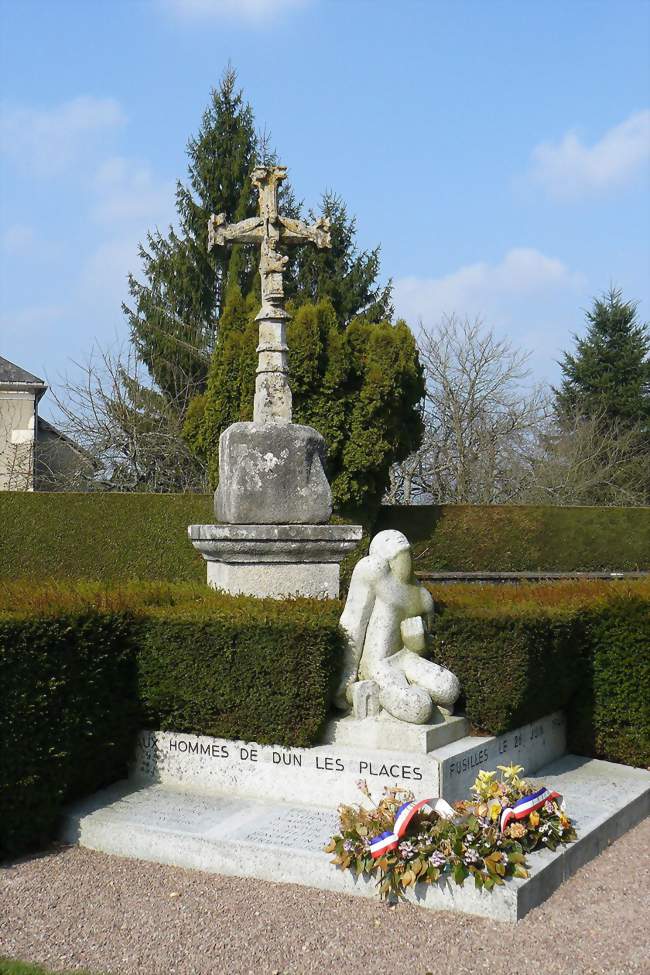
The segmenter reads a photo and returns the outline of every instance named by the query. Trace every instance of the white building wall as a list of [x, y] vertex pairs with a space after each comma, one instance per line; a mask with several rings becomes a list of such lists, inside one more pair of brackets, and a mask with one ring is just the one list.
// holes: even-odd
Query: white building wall
[[34, 457], [36, 406], [34, 391], [1, 389], [0, 388], [0, 490], [30, 491], [34, 489]]

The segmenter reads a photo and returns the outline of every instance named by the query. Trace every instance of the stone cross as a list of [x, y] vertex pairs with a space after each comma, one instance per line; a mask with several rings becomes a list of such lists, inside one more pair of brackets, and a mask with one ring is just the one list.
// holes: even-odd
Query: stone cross
[[259, 216], [247, 219], [234, 224], [227, 224], [225, 214], [211, 215], [208, 224], [208, 249], [230, 243], [253, 243], [261, 245], [260, 267], [262, 306], [256, 318], [259, 323], [258, 361], [254, 407], [254, 423], [290, 423], [292, 419], [292, 401], [288, 378], [286, 332], [286, 321], [290, 317], [283, 307], [283, 271], [289, 259], [280, 252], [280, 246], [310, 242], [321, 248], [331, 247], [328, 218], [320, 218], [312, 227], [299, 220], [283, 216], [278, 213], [278, 186], [286, 177], [286, 166], [258, 166], [252, 171], [251, 179], [259, 194]]

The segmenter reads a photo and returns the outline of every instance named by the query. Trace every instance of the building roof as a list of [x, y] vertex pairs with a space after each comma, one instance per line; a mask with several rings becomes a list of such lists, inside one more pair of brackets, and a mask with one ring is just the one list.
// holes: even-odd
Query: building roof
[[0, 382], [21, 383], [28, 385], [45, 386], [44, 380], [32, 374], [4, 358], [0, 355]]
[[38, 430], [48, 433], [56, 437], [73, 449], [87, 460], [89, 460], [94, 466], [96, 462], [91, 453], [84, 448], [77, 444], [65, 434], [60, 431], [48, 421], [39, 415], [37, 418]]

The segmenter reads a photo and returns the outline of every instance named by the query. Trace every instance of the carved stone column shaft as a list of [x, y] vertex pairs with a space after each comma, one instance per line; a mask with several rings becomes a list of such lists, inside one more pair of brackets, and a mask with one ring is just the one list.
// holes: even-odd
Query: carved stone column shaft
[[286, 336], [286, 322], [290, 316], [280, 308], [272, 308], [266, 304], [257, 316], [259, 324], [258, 364], [256, 372], [256, 383], [254, 403], [254, 423], [290, 423], [292, 419], [292, 396], [288, 376], [288, 366]]

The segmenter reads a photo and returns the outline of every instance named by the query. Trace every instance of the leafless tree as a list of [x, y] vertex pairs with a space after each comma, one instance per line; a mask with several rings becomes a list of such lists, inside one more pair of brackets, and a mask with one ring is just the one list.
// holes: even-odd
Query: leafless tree
[[529, 385], [528, 355], [513, 348], [508, 341], [499, 339], [478, 319], [471, 321], [448, 315], [431, 331], [420, 326], [420, 357], [425, 371], [426, 387], [424, 440], [420, 450], [391, 471], [391, 486], [385, 499], [403, 503], [425, 500], [435, 503], [463, 503], [484, 504], [516, 502], [530, 473], [529, 459], [537, 432], [548, 411], [547, 396], [543, 387]]
[[585, 417], [578, 415], [571, 418], [564, 416], [561, 424], [551, 417], [539, 434], [530, 464], [530, 474], [521, 497], [523, 503], [551, 505], [595, 505], [634, 506], [650, 504], [650, 451], [647, 433], [641, 428], [622, 428], [606, 424], [604, 416]]
[[65, 377], [53, 393], [59, 413], [58, 427], [94, 459], [95, 470], [88, 479], [87, 488], [101, 490], [171, 492], [207, 491], [207, 476], [205, 466], [192, 454], [182, 436], [182, 409], [150, 385], [137, 358], [132, 351], [115, 353], [98, 348], [85, 363], [76, 365], [80, 378]]

